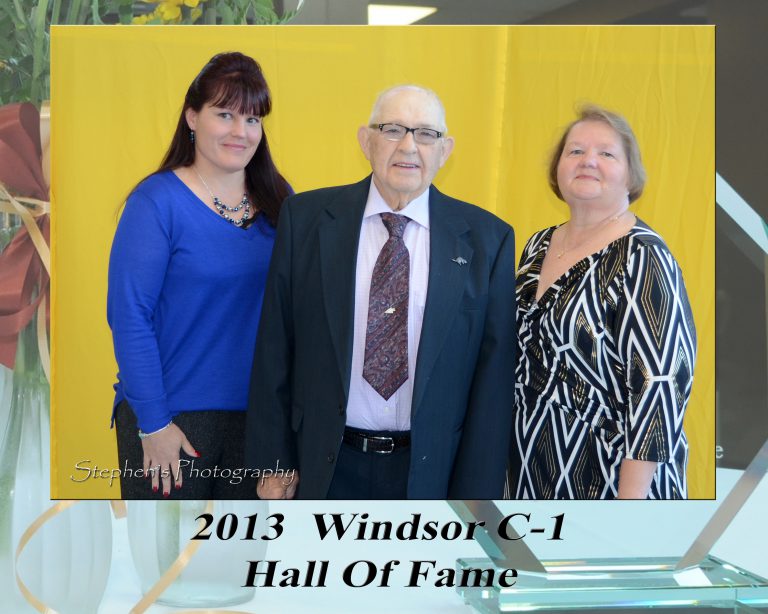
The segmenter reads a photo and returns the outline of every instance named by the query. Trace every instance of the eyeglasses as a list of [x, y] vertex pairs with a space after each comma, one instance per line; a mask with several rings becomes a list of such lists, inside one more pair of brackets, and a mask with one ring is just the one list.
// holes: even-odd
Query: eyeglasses
[[426, 145], [430, 145], [435, 143], [442, 137], [443, 133], [436, 130], [425, 128], [409, 128], [398, 124], [390, 123], [382, 123], [378, 124], [371, 124], [369, 127], [380, 131], [384, 138], [391, 141], [401, 141], [409, 132], [413, 133], [414, 141], [419, 144]]

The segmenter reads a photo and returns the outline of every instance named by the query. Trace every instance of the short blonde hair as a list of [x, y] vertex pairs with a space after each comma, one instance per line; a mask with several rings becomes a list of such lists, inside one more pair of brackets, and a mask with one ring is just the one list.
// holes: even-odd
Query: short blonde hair
[[638, 142], [629, 124], [625, 118], [598, 105], [589, 103], [581, 106], [577, 111], [577, 118], [566, 127], [553, 151], [549, 162], [548, 177], [550, 188], [560, 200], [564, 200], [558, 184], [557, 171], [560, 159], [569, 133], [576, 124], [586, 121], [598, 121], [607, 124], [619, 135], [628, 163], [628, 183], [629, 203], [633, 202], [641, 196], [646, 182], [646, 173], [642, 161]]

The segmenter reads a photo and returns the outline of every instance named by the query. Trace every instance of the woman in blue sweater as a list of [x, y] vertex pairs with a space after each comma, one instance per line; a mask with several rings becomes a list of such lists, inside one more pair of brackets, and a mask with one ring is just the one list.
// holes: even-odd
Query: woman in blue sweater
[[128, 198], [114, 238], [109, 267], [108, 315], [119, 370], [113, 418], [116, 423], [123, 499], [150, 498], [226, 499], [255, 497], [255, 472], [243, 467], [243, 437], [252, 359], [279, 209], [290, 188], [273, 163], [261, 122], [271, 109], [270, 92], [258, 63], [239, 52], [214, 55], [189, 86], [172, 142], [158, 170], [137, 185]]

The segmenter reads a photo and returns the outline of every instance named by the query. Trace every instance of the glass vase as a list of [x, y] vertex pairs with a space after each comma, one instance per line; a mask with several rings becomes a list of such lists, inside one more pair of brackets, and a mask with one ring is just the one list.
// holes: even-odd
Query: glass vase
[[111, 562], [112, 540], [111, 517], [108, 502], [82, 502], [53, 517], [32, 536], [20, 556], [17, 569], [14, 563], [15, 552], [22, 534], [37, 518], [54, 504], [50, 499], [50, 442], [49, 387], [41, 367], [37, 350], [36, 323], [34, 319], [20, 334], [7, 414], [0, 442], [0, 591], [3, 596], [3, 611], [14, 612], [28, 609], [15, 581], [15, 571], [34, 596], [47, 606], [63, 614], [95, 614], [104, 592]]
[[[177, 578], [157, 599], [158, 603], [181, 607], [220, 607], [244, 603], [253, 597], [254, 589], [242, 586], [245, 580], [248, 560], [261, 560], [265, 554], [267, 542], [258, 538], [266, 532], [267, 501], [213, 501], [214, 524], [207, 531], [211, 533], [211, 539], [199, 541], [200, 547]], [[206, 511], [207, 501], [170, 500], [166, 501], [128, 501], [128, 532], [132, 558], [140, 580], [142, 593], [146, 594], [157, 582], [191, 542], [190, 538], [197, 534], [201, 526], [197, 518]], [[231, 539], [222, 540], [216, 536], [217, 523], [227, 514], [233, 514], [239, 525]], [[243, 540], [246, 521], [245, 517], [257, 514], [253, 540]]]

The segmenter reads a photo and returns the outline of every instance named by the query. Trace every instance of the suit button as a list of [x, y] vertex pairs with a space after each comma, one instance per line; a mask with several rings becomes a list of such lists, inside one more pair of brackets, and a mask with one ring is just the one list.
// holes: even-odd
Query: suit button
[[339, 415], [344, 415], [345, 413], [345, 406], [340, 404], [338, 407]]
[[335, 459], [335, 455], [332, 453], [330, 453], [327, 458], [327, 459], [329, 463], [333, 463]]

